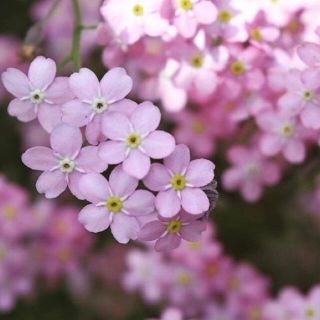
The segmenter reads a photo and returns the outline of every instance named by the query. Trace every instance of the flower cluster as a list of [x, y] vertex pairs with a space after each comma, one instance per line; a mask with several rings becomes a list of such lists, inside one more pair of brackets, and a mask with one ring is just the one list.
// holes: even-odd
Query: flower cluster
[[[2, 74], [2, 80], [5, 87], [16, 98], [10, 102], [8, 109], [9, 114], [24, 122], [28, 122], [37, 118], [40, 124], [50, 134], [50, 146], [38, 146], [28, 149], [22, 156], [23, 163], [32, 169], [42, 171], [36, 183], [37, 190], [48, 198], [56, 198], [68, 188], [74, 196], [81, 200], [86, 200], [91, 203], [83, 208], [79, 215], [79, 220], [90, 232], [99, 232], [110, 228], [115, 239], [121, 243], [127, 243], [130, 239], [159, 240], [156, 244], [157, 251], [177, 248], [181, 238], [192, 241], [197, 239], [205, 228], [206, 215], [210, 207], [210, 200], [202, 188], [213, 182], [215, 165], [210, 160], [200, 159], [190, 161], [190, 151], [185, 144], [176, 145], [175, 140], [169, 133], [158, 129], [161, 118], [160, 109], [148, 101], [138, 104], [126, 98], [132, 87], [132, 81], [123, 68], [114, 68], [108, 71], [100, 81], [91, 70], [84, 68], [68, 77], [56, 77], [56, 63], [52, 60], [39, 56], [32, 62], [26, 75], [18, 69], [10, 68]], [[148, 190], [138, 188], [140, 179], [150, 191], [156, 192], [156, 196]], [[89, 144], [84, 145], [81, 129], [84, 128], [85, 137]], [[163, 160], [164, 164], [156, 163], [151, 164], [152, 160]], [[108, 169], [108, 180], [103, 174]], [[108, 166], [117, 165], [109, 171]]]

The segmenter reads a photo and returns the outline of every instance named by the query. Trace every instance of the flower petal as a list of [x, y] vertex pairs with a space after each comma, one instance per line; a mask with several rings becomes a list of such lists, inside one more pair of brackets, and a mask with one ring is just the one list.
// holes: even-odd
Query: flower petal
[[130, 123], [128, 118], [123, 114], [115, 112], [109, 112], [103, 117], [102, 122], [102, 131], [105, 136], [110, 139], [114, 140], [125, 139], [130, 131]]
[[86, 174], [80, 179], [79, 186], [81, 192], [87, 201], [97, 204], [97, 203], [105, 201], [110, 195], [110, 189], [109, 184], [106, 178], [100, 174], [96, 173], [88, 173], [90, 174]]
[[73, 126], [80, 127], [87, 125], [90, 120], [90, 115], [92, 114], [92, 110], [90, 106], [87, 104], [82, 103], [80, 100], [74, 100], [69, 101], [62, 106], [62, 120], [66, 123]]
[[150, 170], [148, 174], [144, 179], [143, 181], [146, 187], [153, 191], [164, 191], [166, 186], [171, 183], [170, 182], [171, 178], [169, 173], [165, 166], [161, 164], [157, 163], [153, 163], [155, 164], [152, 164]]
[[184, 210], [189, 213], [192, 214], [200, 214], [206, 212], [209, 208], [209, 201], [207, 196], [206, 195], [201, 189], [197, 188], [185, 188], [181, 193], [182, 197], [181, 200], [181, 204]]
[[141, 229], [138, 235], [138, 239], [144, 241], [152, 241], [158, 239], [166, 230], [166, 226], [162, 223], [160, 221], [156, 220], [157, 221], [152, 221], [144, 225]]
[[76, 166], [88, 173], [100, 173], [108, 169], [108, 165], [105, 161], [101, 159], [98, 152], [99, 148], [95, 146], [87, 146], [83, 148], [82, 148], [77, 158], [76, 159]]
[[75, 96], [81, 100], [83, 100], [92, 101], [94, 98], [99, 96], [100, 86], [99, 81], [94, 72], [93, 72], [87, 68], [81, 68], [79, 72], [78, 73], [74, 73], [70, 76], [69, 80], [69, 84], [71, 89], [75, 95]]
[[180, 211], [181, 207], [181, 203], [179, 198], [178, 197], [176, 192], [172, 189], [165, 191], [160, 191], [156, 197], [155, 204], [155, 206], [160, 215], [165, 218], [170, 218], [174, 216]]
[[76, 171], [73, 171], [73, 172], [69, 174], [69, 178], [68, 185], [69, 189], [73, 195], [77, 198], [81, 200], [84, 200], [85, 198], [82, 193], [80, 189], [80, 181], [84, 174]]
[[119, 243], [124, 243], [122, 244], [128, 243], [130, 239], [135, 240], [137, 237], [140, 230], [140, 227], [135, 217], [130, 217], [124, 214], [120, 213], [114, 215], [114, 217], [113, 221], [111, 225], [111, 230], [114, 237]]
[[131, 150], [129, 156], [124, 160], [123, 165], [123, 169], [130, 175], [138, 179], [143, 179], [148, 173], [150, 169], [150, 158], [139, 150]]
[[201, 234], [204, 230], [205, 231], [207, 223], [203, 221], [195, 221], [183, 227], [182, 226], [180, 233], [182, 238], [187, 241], [199, 241], [201, 236]]
[[109, 226], [110, 224], [109, 213], [105, 208], [101, 207], [97, 207], [94, 205], [90, 204], [86, 206], [80, 211], [78, 219], [80, 223], [84, 225], [85, 229], [91, 232], [97, 233], [106, 230]]
[[66, 124], [61, 124], [53, 130], [50, 137], [50, 141], [52, 149], [60, 154], [60, 155], [72, 157], [79, 152], [82, 145], [82, 137], [80, 129], [70, 126]]
[[304, 144], [302, 141], [296, 140], [292, 140], [287, 144], [283, 151], [284, 152], [284, 156], [289, 162], [294, 163], [300, 163], [304, 161], [306, 153], [306, 149]]
[[100, 143], [99, 150], [99, 154], [101, 158], [109, 164], [118, 164], [124, 161], [126, 157], [126, 153], [127, 147], [125, 143], [124, 142], [112, 141], [108, 141], [101, 144]]
[[171, 155], [175, 148], [175, 141], [174, 137], [170, 134], [166, 132], [157, 130], [149, 134], [143, 141], [141, 146], [145, 151], [147, 155], [154, 159], [161, 159]]
[[10, 103], [8, 107], [8, 111], [9, 115], [17, 117], [20, 121], [24, 122], [28, 122], [34, 120], [37, 116], [34, 106], [30, 101], [22, 101], [18, 99], [13, 99]]
[[58, 160], [54, 157], [53, 150], [49, 148], [40, 146], [38, 147], [34, 147], [27, 150], [22, 156], [22, 161], [25, 165], [34, 170], [48, 171], [58, 164]]
[[138, 104], [135, 102], [131, 100], [127, 99], [123, 99], [119, 101], [111, 104], [108, 110], [111, 112], [118, 112], [123, 114], [130, 118], [130, 117], [134, 111], [138, 108]]
[[38, 112], [38, 119], [42, 127], [49, 133], [62, 122], [62, 112], [60, 107], [56, 105], [42, 104], [41, 105]]
[[113, 192], [116, 196], [122, 197], [131, 195], [136, 189], [138, 185], [138, 180], [131, 176], [126, 173], [123, 169], [121, 165], [120, 165], [113, 169], [113, 170], [110, 175], [109, 179], [110, 187]]
[[204, 24], [209, 24], [213, 22], [216, 19], [217, 15], [217, 10], [213, 3], [210, 1], [201, 1], [199, 2], [194, 4], [193, 11], [198, 22]]
[[36, 183], [36, 187], [38, 192], [40, 193], [44, 193], [47, 199], [48, 198], [55, 198], [61, 194], [63, 192], [64, 192], [67, 186], [67, 182], [65, 178], [65, 175], [59, 170], [52, 171], [54, 172], [49, 171], [43, 172], [38, 179]]
[[46, 91], [45, 95], [45, 99], [50, 101], [55, 104], [62, 104], [74, 98], [74, 96], [69, 86], [69, 78], [67, 77], [57, 77], [49, 87]]
[[188, 183], [195, 187], [202, 187], [208, 184], [213, 180], [214, 176], [214, 170], [215, 166], [211, 161], [204, 159], [198, 159], [190, 162], [189, 166], [186, 173], [185, 177]]
[[150, 102], [142, 102], [133, 113], [130, 119], [134, 127], [135, 131], [142, 135], [149, 133], [157, 129], [159, 125], [161, 117], [161, 114], [159, 108], [154, 105]]
[[101, 128], [102, 119], [101, 115], [96, 115], [92, 120], [92, 121], [87, 124], [85, 131], [85, 135], [88, 141], [91, 145], [98, 145], [100, 141], [101, 142], [102, 142], [106, 140], [106, 138], [103, 134]]
[[153, 194], [150, 192], [146, 190], [136, 190], [124, 203], [124, 209], [131, 215], [136, 216], [140, 216], [147, 215], [153, 212], [154, 210], [154, 202], [155, 198]]
[[181, 238], [175, 233], [168, 233], [168, 234], [158, 240], [157, 241], [155, 245], [155, 250], [159, 252], [168, 251], [175, 249], [179, 246], [181, 242]]
[[180, 144], [176, 146], [174, 151], [168, 157], [164, 159], [164, 163], [167, 168], [171, 170], [173, 174], [180, 173], [184, 173], [187, 169], [189, 165], [190, 161], [190, 152], [189, 148], [185, 145], [184, 144]]
[[132, 87], [132, 80], [125, 70], [126, 69], [120, 68], [113, 68], [105, 74], [100, 83], [103, 96], [105, 97], [109, 104], [120, 100], [124, 98], [131, 91]]
[[43, 57], [44, 56], [39, 56], [34, 59], [30, 65], [28, 72], [28, 77], [33, 87], [33, 89], [38, 89], [43, 90], [47, 88], [53, 81], [55, 77], [56, 73], [56, 64], [52, 59]]
[[7, 91], [8, 91], [13, 95], [16, 97], [20, 98], [24, 97], [29, 96], [30, 89], [29, 86], [29, 81], [26, 75], [21, 71], [17, 69], [13, 68], [10, 68], [6, 70], [8, 71], [3, 72], [2, 75], [2, 82]]

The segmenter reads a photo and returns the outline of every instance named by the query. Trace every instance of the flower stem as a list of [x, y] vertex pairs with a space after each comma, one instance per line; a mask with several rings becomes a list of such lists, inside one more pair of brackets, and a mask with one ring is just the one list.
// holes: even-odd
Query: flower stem
[[73, 71], [78, 72], [81, 66], [80, 47], [81, 36], [82, 26], [82, 22], [81, 11], [80, 6], [78, 0], [72, 0], [72, 4], [74, 17], [74, 26], [72, 42], [71, 54], [70, 54], [73, 66]]

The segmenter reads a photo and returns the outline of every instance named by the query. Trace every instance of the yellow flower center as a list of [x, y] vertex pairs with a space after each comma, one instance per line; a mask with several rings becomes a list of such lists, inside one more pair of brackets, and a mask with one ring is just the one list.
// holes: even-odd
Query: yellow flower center
[[134, 149], [138, 147], [141, 143], [141, 138], [139, 134], [135, 133], [132, 133], [128, 135], [127, 140], [127, 144], [129, 148]]
[[311, 91], [305, 91], [303, 95], [304, 99], [307, 101], [311, 101], [314, 97], [314, 93]]
[[316, 311], [312, 308], [308, 308], [305, 313], [306, 317], [311, 319], [315, 318], [316, 314]]
[[123, 206], [123, 204], [120, 198], [111, 196], [113, 197], [108, 198], [106, 202], [106, 206], [109, 212], [117, 213], [120, 212]]
[[262, 36], [260, 30], [257, 28], [255, 28], [251, 30], [250, 33], [252, 39], [259, 42], [262, 41]]
[[295, 20], [292, 20], [292, 22], [291, 20], [287, 26], [287, 29], [293, 34], [297, 33], [299, 30], [300, 29], [300, 25], [299, 21]]
[[75, 165], [74, 161], [68, 158], [65, 158], [60, 161], [60, 170], [64, 173], [71, 173], [73, 170], [75, 166]]
[[140, 4], [135, 4], [132, 9], [133, 14], [136, 16], [142, 16], [144, 13], [144, 7]]
[[192, 132], [196, 134], [200, 134], [204, 132], [205, 126], [203, 122], [201, 120], [197, 119], [198, 120], [193, 121], [192, 126]]
[[281, 131], [282, 135], [286, 137], [291, 137], [294, 133], [294, 129], [293, 125], [289, 123], [284, 123], [281, 129]]
[[14, 207], [13, 207], [9, 205], [7, 206], [5, 206], [2, 211], [3, 216], [8, 219], [13, 219], [17, 216], [17, 212]]
[[173, 220], [169, 222], [167, 226], [167, 231], [170, 233], [176, 233], [180, 231], [182, 224], [182, 222], [178, 220]]
[[249, 319], [252, 320], [260, 320], [262, 315], [261, 314], [261, 310], [257, 307], [251, 307], [253, 308], [249, 309]]
[[240, 281], [239, 279], [235, 277], [231, 277], [228, 282], [228, 286], [230, 289], [234, 289], [235, 290], [239, 288], [240, 286]]
[[191, 65], [195, 68], [201, 68], [203, 66], [204, 62], [204, 57], [199, 54], [194, 55], [191, 59]]
[[60, 249], [57, 253], [57, 258], [60, 262], [64, 263], [70, 260], [72, 256], [72, 255], [71, 251], [67, 248], [64, 248]]
[[191, 9], [192, 9], [192, 1], [190, 0], [180, 0], [180, 8], [185, 11], [187, 11]]
[[175, 174], [171, 179], [171, 184], [173, 189], [177, 191], [183, 190], [184, 189], [186, 185], [186, 181], [185, 177], [179, 174]]
[[238, 76], [245, 72], [245, 66], [239, 61], [234, 61], [230, 66], [230, 70], [234, 75]]
[[201, 248], [201, 243], [198, 241], [192, 241], [194, 242], [189, 242], [187, 243], [187, 247], [193, 250], [197, 250]]
[[221, 10], [218, 15], [218, 20], [223, 23], [229, 23], [231, 20], [232, 19], [232, 15], [229, 11], [225, 10]]
[[191, 282], [191, 278], [189, 274], [190, 273], [184, 272], [180, 272], [178, 275], [177, 280], [178, 284], [182, 286], [186, 286], [190, 284]]
[[210, 263], [207, 267], [207, 274], [211, 277], [212, 277], [216, 276], [219, 272], [219, 266], [215, 263], [214, 262]]
[[6, 256], [6, 249], [4, 245], [0, 245], [0, 261], [4, 259]]

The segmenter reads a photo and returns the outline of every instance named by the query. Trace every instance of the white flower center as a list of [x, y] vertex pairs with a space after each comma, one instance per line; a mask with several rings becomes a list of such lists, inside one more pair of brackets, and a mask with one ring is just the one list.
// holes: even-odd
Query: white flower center
[[36, 90], [31, 91], [29, 95], [30, 97], [31, 102], [34, 104], [38, 104], [42, 103], [45, 97], [45, 96], [44, 92], [39, 89], [34, 89]]
[[108, 105], [105, 98], [103, 97], [99, 97], [94, 99], [91, 105], [95, 113], [103, 113], [106, 109], [107, 111]]
[[70, 173], [74, 170], [75, 166], [75, 162], [72, 160], [68, 158], [65, 158], [61, 160], [59, 164], [60, 168], [60, 170], [64, 173]]

